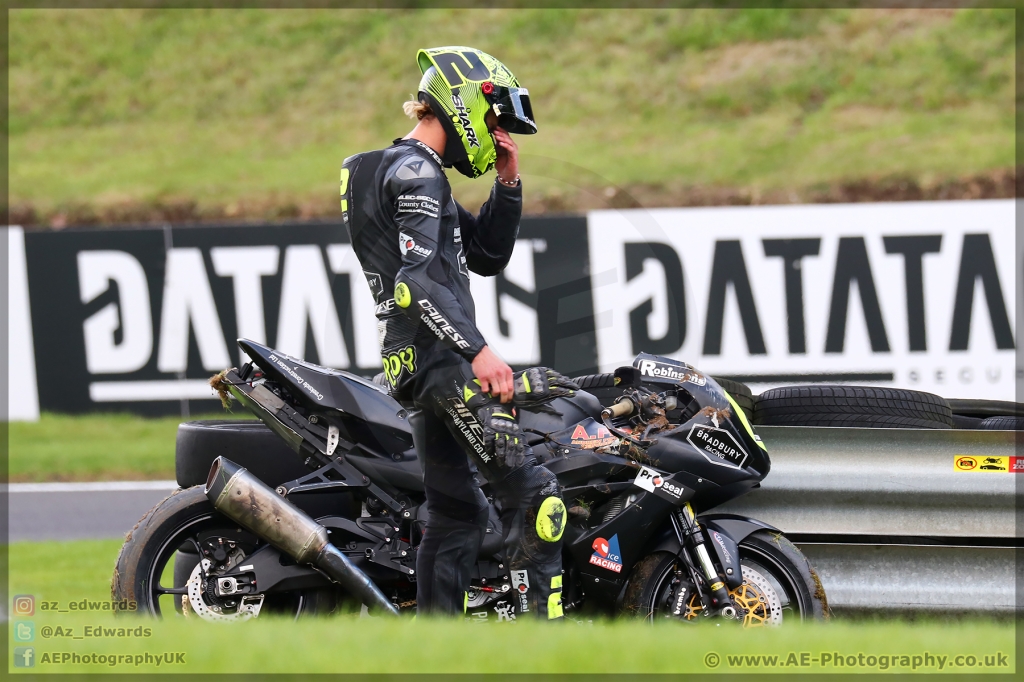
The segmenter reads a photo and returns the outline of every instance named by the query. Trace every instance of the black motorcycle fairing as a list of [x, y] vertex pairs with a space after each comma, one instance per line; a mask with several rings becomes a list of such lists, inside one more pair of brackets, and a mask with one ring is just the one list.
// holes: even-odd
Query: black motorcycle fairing
[[[238, 344], [270, 378], [292, 388], [291, 394], [313, 412], [337, 410], [356, 419], [346, 424], [354, 442], [363, 442], [369, 434], [389, 453], [403, 453], [411, 448], [411, 431], [404, 408], [383, 388], [351, 373], [321, 367], [287, 355], [261, 344], [240, 338]], [[578, 391], [574, 395], [558, 397], [544, 404], [518, 409], [520, 425], [527, 434], [527, 442], [532, 445], [543, 441], [546, 434], [577, 423], [588, 418], [598, 418], [602, 409], [599, 401], [589, 393]], [[355, 433], [365, 427], [368, 433]]]
[[238, 339], [238, 345], [263, 371], [267, 377], [291, 388], [292, 397], [298, 400], [312, 413], [338, 410], [377, 427], [384, 427], [400, 434], [409, 434], [410, 430], [403, 407], [382, 388], [362, 378], [347, 372], [326, 368], [286, 355], [264, 345], [245, 339]]
[[592, 395], [584, 391], [577, 391], [573, 396], [558, 396], [550, 401], [539, 405], [517, 408], [520, 427], [526, 434], [528, 444], [532, 446], [544, 441], [552, 433], [567, 428], [587, 419], [599, 419], [602, 407], [599, 401]]
[[[762, 478], [770, 471], [770, 459], [766, 449], [753, 431], [742, 412], [723, 388], [712, 378], [687, 363], [670, 358], [640, 352], [633, 361], [633, 368], [639, 370], [640, 378], [644, 384], [649, 384], [652, 390], [662, 391], [675, 386], [690, 396], [695, 404], [686, 411], [695, 416], [686, 424], [697, 425], [711, 422], [692, 422], [701, 412], [711, 408], [724, 417], [728, 412], [728, 418], [715, 421], [728, 422], [728, 429], [750, 458], [745, 465], [757, 471]], [[725, 426], [716, 422], [716, 428]]]
[[[675, 472], [685, 471], [695, 476], [714, 480], [719, 485], [726, 485], [739, 481], [750, 481], [751, 486], [762, 480], [767, 472], [767, 465], [760, 449], [752, 451], [744, 446], [734, 423], [730, 420], [720, 421], [717, 426], [708, 418], [699, 414], [684, 424], [659, 432], [654, 438], [654, 442], [647, 450], [647, 455], [658, 464], [659, 469]], [[706, 441], [725, 444], [717, 448], [702, 447]], [[730, 460], [717, 454], [732, 455], [734, 450], [740, 453]]]
[[584, 450], [558, 445], [551, 448], [556, 454], [544, 461], [544, 466], [558, 477], [560, 485], [568, 487], [572, 486], [583, 485], [596, 479], [613, 479], [621, 477], [625, 480], [635, 475], [635, 467], [622, 457], [601, 453], [591, 450]]
[[566, 546], [580, 572], [588, 593], [593, 589], [605, 593], [598, 598], [616, 600], [635, 563], [645, 555], [643, 551], [653, 533], [659, 529], [674, 506], [671, 502], [638, 489], [638, 496], [619, 513], [608, 520], [584, 531], [570, 541], [566, 539]]

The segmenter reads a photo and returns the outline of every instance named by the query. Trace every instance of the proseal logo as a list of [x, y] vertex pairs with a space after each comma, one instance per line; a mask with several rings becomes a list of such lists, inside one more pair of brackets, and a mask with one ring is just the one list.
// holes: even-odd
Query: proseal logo
[[621, 573], [622, 569], [622, 562], [617, 535], [616, 533], [609, 540], [599, 537], [595, 539], [592, 545], [594, 552], [590, 558], [589, 563], [616, 573]]
[[511, 572], [511, 580], [513, 589], [518, 596], [520, 613], [524, 613], [529, 612], [529, 603], [527, 593], [530, 586], [528, 572], [525, 570], [516, 570]]
[[748, 455], [736, 441], [731, 434], [723, 429], [706, 426], [693, 426], [686, 439], [711, 462], [717, 464], [741, 468], [744, 464]]
[[683, 487], [668, 480], [661, 474], [655, 470], [641, 465], [639, 472], [634, 480], [634, 485], [671, 501], [678, 501], [682, 496], [684, 492]]
[[400, 232], [399, 239], [399, 244], [402, 256], [406, 256], [409, 252], [422, 257], [427, 257], [432, 253], [432, 249], [426, 249], [416, 244], [415, 240], [411, 237], [403, 232]]
[[453, 93], [452, 98], [460, 123], [465, 131], [467, 141], [471, 147], [479, 148], [480, 146], [477, 136], [468, 116], [468, 111], [461, 97]]

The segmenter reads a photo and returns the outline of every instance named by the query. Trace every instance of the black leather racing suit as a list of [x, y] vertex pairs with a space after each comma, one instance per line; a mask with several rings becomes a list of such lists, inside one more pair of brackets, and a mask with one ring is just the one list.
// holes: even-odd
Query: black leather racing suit
[[477, 391], [471, 361], [486, 343], [476, 326], [468, 270], [491, 277], [502, 271], [511, 256], [521, 216], [521, 187], [509, 188], [497, 182], [477, 218], [455, 202], [439, 156], [418, 140], [398, 140], [388, 149], [349, 156], [342, 168], [342, 209], [353, 247], [375, 300], [383, 365], [396, 397], [412, 409], [410, 417], [416, 449], [423, 463], [428, 513], [425, 533], [417, 555], [417, 601], [420, 612], [461, 613], [488, 518], [488, 502], [474, 479], [474, 464], [490, 484], [501, 505], [507, 564], [519, 612], [546, 618], [561, 617], [561, 541], [543, 537], [537, 518], [546, 499], [559, 496], [556, 477], [539, 464], [527, 447], [525, 460], [519, 466], [494, 455], [493, 432], [485, 429], [487, 410], [515, 413], [513, 408]]

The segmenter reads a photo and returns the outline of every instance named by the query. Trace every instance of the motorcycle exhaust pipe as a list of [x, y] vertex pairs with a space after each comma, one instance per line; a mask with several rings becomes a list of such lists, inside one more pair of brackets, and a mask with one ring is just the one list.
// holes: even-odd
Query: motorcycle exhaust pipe
[[340, 551], [328, 541], [328, 531], [304, 512], [282, 497], [246, 469], [223, 457], [218, 457], [212, 464], [204, 491], [214, 508], [243, 527], [259, 536], [300, 563], [313, 565], [365, 603], [371, 611], [398, 616], [398, 610], [373, 582]]

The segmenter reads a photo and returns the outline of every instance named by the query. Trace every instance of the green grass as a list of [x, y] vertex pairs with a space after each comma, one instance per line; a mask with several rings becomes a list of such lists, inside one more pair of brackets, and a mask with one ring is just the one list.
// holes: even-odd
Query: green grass
[[[866, 178], [907, 177], [925, 185], [1014, 166], [1013, 10], [613, 10], [527, 9], [315, 10], [14, 10], [10, 11], [10, 197], [13, 206], [32, 206], [41, 216], [83, 205], [103, 210], [123, 205], [185, 202], [224, 216], [282, 209], [329, 216], [337, 210], [336, 178], [341, 159], [354, 152], [383, 146], [410, 128], [399, 107], [419, 81], [413, 57], [418, 46], [469, 43], [500, 56], [531, 91], [540, 134], [520, 139], [528, 211], [555, 205], [602, 207], [604, 187], [644, 188], [645, 201], [664, 205], [688, 187], [742, 187], [757, 192], [777, 192]], [[490, 183], [457, 179], [455, 192], [469, 204], [482, 199]]]
[[[182, 419], [178, 417], [144, 418], [128, 414], [94, 414], [74, 416], [44, 413], [38, 422], [12, 422], [8, 424], [10, 481], [103, 480], [165, 480], [174, 478], [174, 453], [177, 428]], [[252, 418], [248, 413], [236, 409], [232, 413], [203, 415], [192, 419], [207, 417], [239, 419]]]
[[[112, 669], [123, 672], [292, 673], [297, 672], [546, 673], [708, 673], [704, 658], [713, 651], [722, 658], [715, 672], [759, 672], [729, 664], [729, 655], [796, 655], [829, 653], [902, 656], [931, 654], [941, 656], [1007, 654], [1009, 667], [992, 669], [953, 669], [946, 672], [1015, 672], [1013, 622], [968, 619], [946, 622], [861, 621], [784, 627], [769, 631], [741, 631], [727, 626], [666, 624], [654, 627], [631, 621], [555, 624], [473, 625], [457, 621], [390, 621], [348, 617], [306, 620], [266, 619], [240, 624], [218, 626], [169, 617], [161, 621], [133, 617], [117, 619], [104, 613], [53, 613], [40, 610], [41, 601], [55, 601], [66, 610], [69, 604], [108, 599], [109, 580], [120, 542], [116, 541], [79, 541], [67, 543], [16, 543], [10, 547], [10, 595], [35, 594], [36, 657], [48, 652], [143, 654], [177, 650], [186, 653], [183, 667], [125, 666]], [[84, 633], [86, 626], [151, 627], [150, 636], [102, 639], [41, 638], [42, 626], [73, 628], [73, 635]], [[37, 665], [34, 672], [99, 672], [112, 670], [102, 665], [69, 663], [61, 666]], [[811, 664], [806, 667], [773, 668], [764, 672], [810, 673], [851, 671]], [[855, 668], [852, 672], [875, 672], [877, 668]], [[937, 672], [921, 667], [917, 672]]]

